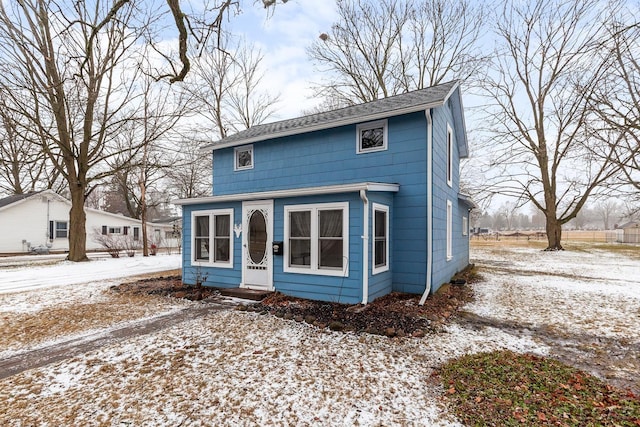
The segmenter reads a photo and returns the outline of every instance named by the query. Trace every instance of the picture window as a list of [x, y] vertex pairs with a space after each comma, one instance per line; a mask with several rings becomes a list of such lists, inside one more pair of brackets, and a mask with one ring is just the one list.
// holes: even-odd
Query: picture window
[[285, 272], [341, 276], [348, 273], [348, 203], [285, 206], [285, 237], [288, 241], [285, 245]]

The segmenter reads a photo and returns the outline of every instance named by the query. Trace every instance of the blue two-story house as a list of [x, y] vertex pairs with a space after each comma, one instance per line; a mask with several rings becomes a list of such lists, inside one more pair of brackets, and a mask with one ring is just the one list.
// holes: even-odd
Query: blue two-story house
[[178, 200], [183, 209], [183, 282], [225, 288], [237, 287], [261, 290], [273, 290], [298, 297], [352, 304], [368, 302], [393, 291], [428, 295], [469, 264], [468, 216], [473, 203], [459, 192], [459, 160], [468, 155], [468, 149], [459, 82], [450, 82], [436, 86], [341, 109], [252, 127], [203, 147], [213, 154], [213, 196]]

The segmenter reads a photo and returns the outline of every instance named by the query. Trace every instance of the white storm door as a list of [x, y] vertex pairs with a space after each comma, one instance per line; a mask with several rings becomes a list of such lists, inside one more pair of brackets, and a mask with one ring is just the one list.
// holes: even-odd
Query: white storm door
[[273, 201], [243, 202], [242, 251], [242, 287], [263, 290], [273, 290], [273, 254], [272, 250], [273, 234]]

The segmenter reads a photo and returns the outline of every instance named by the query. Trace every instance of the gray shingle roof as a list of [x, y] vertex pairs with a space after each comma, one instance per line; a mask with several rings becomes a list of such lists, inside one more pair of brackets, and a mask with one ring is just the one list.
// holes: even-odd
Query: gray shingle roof
[[10, 205], [19, 201], [30, 197], [35, 195], [39, 193], [40, 192], [30, 192], [30, 193], [14, 195], [9, 196], [5, 198], [0, 199], [0, 208]]
[[339, 126], [379, 119], [396, 115], [404, 114], [442, 105], [458, 85], [459, 81], [452, 81], [435, 86], [335, 110], [255, 126], [217, 141], [202, 148], [204, 150], [235, 146], [266, 139], [297, 134]]

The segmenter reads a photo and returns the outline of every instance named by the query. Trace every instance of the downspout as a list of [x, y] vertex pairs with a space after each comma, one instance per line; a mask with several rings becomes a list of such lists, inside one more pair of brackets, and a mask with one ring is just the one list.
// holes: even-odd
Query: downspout
[[362, 252], [363, 256], [362, 263], [363, 263], [362, 268], [363, 273], [362, 280], [362, 297], [363, 295], [362, 304], [365, 305], [368, 303], [368, 285], [369, 247], [368, 243], [369, 239], [368, 235], [369, 231], [369, 201], [366, 194], [366, 190], [362, 189], [360, 192], [360, 197], [363, 202], [363, 226], [362, 241], [363, 247]]
[[432, 129], [432, 124], [431, 109], [425, 110], [425, 115], [427, 122], [427, 244], [426, 279], [425, 290], [418, 304], [423, 306], [431, 290], [432, 284], [432, 262], [433, 242], [432, 238], [433, 232], [433, 204], [432, 200], [433, 188], [433, 152]]

